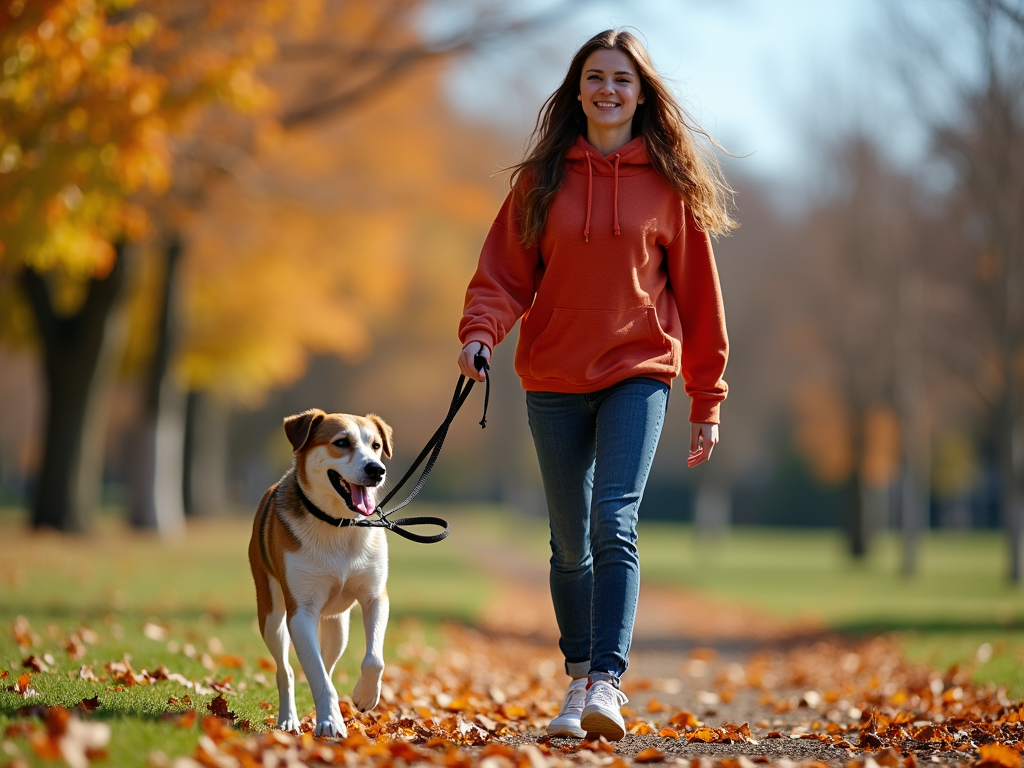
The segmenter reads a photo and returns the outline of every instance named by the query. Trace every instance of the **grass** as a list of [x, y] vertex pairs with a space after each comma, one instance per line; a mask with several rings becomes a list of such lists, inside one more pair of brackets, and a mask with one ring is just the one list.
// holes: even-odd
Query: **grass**
[[1008, 555], [1004, 537], [995, 532], [933, 532], [921, 542], [918, 573], [912, 578], [901, 576], [901, 542], [895, 534], [880, 537], [869, 559], [855, 564], [845, 551], [842, 536], [834, 531], [778, 529], [735, 529], [716, 541], [699, 538], [690, 527], [654, 524], [641, 526], [640, 542], [643, 578], [664, 584], [683, 586], [778, 615], [820, 624], [840, 631], [898, 633], [906, 655], [944, 669], [954, 664], [971, 665], [975, 681], [1009, 686], [1011, 697], [1024, 698], [1024, 590], [1007, 582]]
[[[103, 666], [128, 654], [135, 670], [163, 665], [193, 681], [231, 679], [230, 709], [259, 728], [277, 705], [272, 673], [259, 665], [268, 655], [255, 625], [255, 603], [246, 557], [250, 523], [243, 519], [198, 522], [178, 541], [168, 543], [129, 532], [108, 517], [94, 536], [69, 538], [26, 533], [20, 518], [0, 513], [0, 669], [11, 673], [0, 685], [0, 733], [20, 719], [18, 708], [37, 701], [68, 706], [98, 694], [102, 706], [92, 717], [111, 723], [110, 765], [145, 765], [150, 751], [161, 750], [171, 758], [193, 752], [200, 729], [160, 720], [169, 699], [189, 693], [201, 714], [214, 695], [197, 695], [170, 681], [120, 690], [111, 680], [98, 684], [77, 679], [83, 663], [109, 678]], [[698, 539], [689, 527], [642, 523], [639, 536], [644, 580], [683, 587], [778, 615], [857, 632], [900, 632], [907, 654], [940, 666], [971, 662], [977, 678], [1010, 685], [1013, 697], [1024, 697], [1024, 594], [1005, 583], [1005, 548], [999, 535], [985, 533], [933, 534], [922, 545], [919, 576], [909, 580], [899, 576], [899, 541], [885, 537], [865, 564], [852, 565], [836, 532], [738, 529], [714, 541]], [[421, 505], [416, 512], [453, 518], [453, 536], [441, 545], [421, 546], [390, 536], [392, 618], [387, 638], [386, 658], [400, 657], [402, 645], [415, 635], [436, 646], [443, 619], [474, 620], [496, 588], [469, 560], [462, 534], [470, 530], [542, 561], [547, 551], [546, 521], [482, 506], [453, 514]], [[57, 675], [32, 675], [41, 699], [24, 699], [5, 689], [23, 670], [20, 663], [29, 654], [52, 654]], [[363, 645], [360, 619], [355, 617], [351, 644], [335, 676], [340, 694], [348, 693], [357, 676]], [[85, 625], [98, 636], [80, 659], [69, 659], [63, 645], [69, 633]], [[10, 628], [18, 615], [26, 616], [40, 642], [28, 651], [18, 648]], [[299, 712], [313, 711], [308, 685], [297, 685]], [[8, 739], [37, 766], [25, 738]], [[167, 636], [144, 632], [147, 623], [156, 623]]]
[[[273, 674], [259, 664], [270, 657], [257, 630], [254, 595], [246, 554], [251, 522], [237, 519], [201, 522], [191, 525], [182, 539], [169, 543], [127, 531], [113, 520], [102, 520], [99, 532], [86, 538], [27, 533], [18, 518], [3, 514], [0, 519], [0, 668], [11, 673], [0, 685], [0, 732], [19, 719], [18, 709], [28, 704], [73, 706], [84, 698], [99, 697], [101, 705], [92, 718], [112, 724], [109, 765], [146, 765], [150, 751], [159, 750], [171, 757], [193, 753], [200, 726], [183, 727], [158, 718], [168, 709], [167, 700], [188, 695], [201, 715], [215, 694], [200, 695], [168, 680], [119, 690], [103, 667], [128, 655], [133, 670], [153, 670], [161, 664], [192, 681], [229, 680], [237, 695], [228, 698], [231, 710], [260, 730], [267, 715], [278, 710]], [[389, 588], [392, 618], [386, 638], [385, 658], [401, 657], [400, 646], [414, 636], [436, 645], [441, 618], [472, 620], [488, 598], [493, 584], [459, 557], [456, 548], [440, 544], [427, 547], [389, 536], [392, 555]], [[357, 608], [350, 643], [334, 676], [342, 695], [351, 691], [365, 646]], [[6, 689], [24, 670], [22, 660], [30, 654], [40, 657], [50, 653], [56, 675], [32, 675], [32, 685], [42, 697], [25, 699]], [[96, 643], [86, 645], [84, 657], [71, 660], [63, 646], [72, 631], [84, 626], [95, 632]], [[25, 616], [39, 642], [28, 650], [19, 649], [11, 629], [17, 616]], [[298, 712], [311, 712], [314, 705], [307, 685], [296, 686]], [[103, 684], [78, 680], [81, 665], [91, 665]], [[23, 738], [13, 742], [32, 765], [40, 764]], [[301, 672], [293, 654], [293, 668]]]
[[[847, 554], [842, 534], [834, 530], [735, 528], [719, 538], [698, 537], [691, 526], [666, 523], [640, 523], [641, 579], [662, 585], [682, 587], [799, 622], [852, 633], [885, 632], [900, 636], [906, 655], [944, 669], [955, 664], [971, 664], [975, 680], [1009, 686], [1011, 695], [1024, 699], [1024, 590], [1007, 583], [1008, 554], [1003, 535], [989, 531], [935, 531], [923, 538], [919, 552], [919, 570], [912, 579], [901, 575], [901, 542], [897, 534], [880, 535], [869, 557], [857, 564]], [[498, 509], [475, 509], [471, 523], [489, 537], [505, 541], [539, 559], [548, 557], [547, 520], [500, 513]]]

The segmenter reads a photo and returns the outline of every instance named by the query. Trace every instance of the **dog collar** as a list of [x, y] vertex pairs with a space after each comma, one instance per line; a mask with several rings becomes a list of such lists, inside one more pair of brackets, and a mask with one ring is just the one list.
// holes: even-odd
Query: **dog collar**
[[361, 521], [351, 518], [333, 518], [324, 512], [309, 500], [303, 491], [300, 484], [296, 480], [296, 488], [303, 504], [307, 511], [318, 519], [335, 527], [343, 527], [359, 525]]

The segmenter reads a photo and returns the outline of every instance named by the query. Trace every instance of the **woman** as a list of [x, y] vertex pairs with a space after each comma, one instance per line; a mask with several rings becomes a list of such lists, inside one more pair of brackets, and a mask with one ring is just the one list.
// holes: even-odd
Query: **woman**
[[728, 392], [723, 377], [728, 349], [721, 294], [709, 236], [735, 227], [727, 208], [732, 195], [714, 160], [694, 134], [710, 138], [690, 122], [656, 72], [645, 48], [627, 31], [607, 30], [590, 39], [574, 56], [564, 81], [543, 105], [528, 156], [513, 169], [512, 186], [483, 246], [477, 271], [469, 284], [459, 335], [463, 348], [458, 362], [463, 374], [482, 380], [472, 361], [477, 353], [486, 358], [522, 316], [515, 366], [526, 392], [529, 419], [543, 479], [551, 528], [551, 592], [570, 684], [560, 712], [547, 729], [553, 735], [623, 738], [620, 680], [627, 667], [639, 586], [636, 525], [637, 513], [664, 420], [671, 381], [681, 373], [691, 401], [690, 468], [708, 460], [718, 440], [719, 405]]

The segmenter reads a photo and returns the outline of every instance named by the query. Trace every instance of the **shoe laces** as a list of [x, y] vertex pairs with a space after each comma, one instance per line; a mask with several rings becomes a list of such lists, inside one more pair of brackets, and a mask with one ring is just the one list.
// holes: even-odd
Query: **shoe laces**
[[575, 680], [569, 685], [559, 715], [563, 715], [571, 711], [582, 711], [587, 697], [586, 678]]
[[629, 701], [623, 692], [606, 681], [600, 680], [592, 684], [589, 691], [588, 702], [605, 709], [616, 711]]

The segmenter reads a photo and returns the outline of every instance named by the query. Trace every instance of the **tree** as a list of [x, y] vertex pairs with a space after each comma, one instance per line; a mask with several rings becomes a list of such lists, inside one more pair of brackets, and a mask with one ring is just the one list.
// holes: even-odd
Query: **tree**
[[[280, 53], [262, 73], [278, 93], [278, 110], [256, 130], [247, 122], [226, 120], [222, 113], [211, 114], [176, 143], [174, 183], [169, 196], [191, 211], [207, 204], [218, 183], [230, 177], [251, 197], [238, 201], [264, 213], [246, 222], [250, 233], [262, 231], [256, 220], [268, 225], [262, 237], [245, 236], [233, 246], [261, 251], [261, 265], [277, 275], [276, 288], [288, 283], [281, 275], [286, 266], [314, 259], [327, 240], [309, 243], [310, 232], [325, 233], [324, 220], [333, 219], [333, 230], [347, 232], [342, 240], [392, 241], [401, 234], [392, 221], [362, 210], [357, 227], [346, 227], [338, 213], [321, 211], [308, 184], [316, 174], [316, 161], [301, 174], [274, 164], [265, 136], [274, 135], [293, 152], [310, 133], [352, 117], [374, 99], [379, 101], [426, 66], [537, 27], [574, 6], [572, 0], [560, 2], [542, 14], [516, 16], [500, 4], [481, 2], [468, 6], [465, 22], [443, 36], [425, 36], [421, 21], [423, 0], [340, 0], [303, 6], [275, 33], [275, 47]], [[364, 265], [355, 256], [329, 259], [320, 254], [322, 280], [305, 291], [306, 303], [286, 318], [272, 311], [290, 302], [266, 303], [267, 315], [279, 319], [254, 344], [253, 324], [222, 323], [191, 348], [190, 361], [177, 377], [168, 356], [173, 357], [177, 341], [164, 337], [176, 326], [160, 324], [147, 376], [149, 388], [137, 456], [141, 458], [133, 483], [132, 519], [141, 527], [159, 527], [159, 520], [180, 520], [183, 504], [174, 481], [154, 482], [169, 467], [178, 475], [179, 458], [172, 455], [181, 447], [186, 403], [200, 404], [216, 389], [224, 402], [226, 392], [250, 402], [271, 387], [291, 381], [300, 375], [308, 352], [353, 355], [369, 346], [365, 318], [348, 309]], [[254, 285], [261, 272], [246, 272], [250, 280], [218, 281], [218, 308], [229, 312], [230, 296], [260, 295], [267, 286]], [[166, 259], [161, 306], [174, 305], [178, 260]], [[170, 222], [162, 240], [189, 248], [188, 217]], [[191, 467], [220, 463], [196, 450], [185, 459], [185, 475], [199, 477]], [[177, 15], [180, 36], [191, 39], [197, 14]], [[213, 508], [192, 488], [183, 492], [195, 508]], [[319, 180], [320, 189], [340, 186], [337, 177]], [[184, 297], [187, 314], [205, 300]], [[221, 350], [199, 363], [201, 347]], [[229, 265], [234, 259], [223, 250], [216, 259]], [[385, 148], [383, 157], [395, 157], [398, 144]], [[196, 447], [224, 445], [224, 440], [215, 438]], [[253, 356], [261, 356], [266, 367], [255, 369]], [[194, 280], [189, 287], [202, 295], [205, 289]], [[365, 164], [365, 158], [349, 157], [352, 166]], [[373, 285], [387, 286], [379, 272]], [[266, 204], [254, 206], [253, 193]], [[323, 311], [316, 319], [311, 315], [318, 306]], [[186, 401], [182, 384], [192, 392]], [[339, 293], [337, 284], [350, 287]]]
[[[153, 22], [143, 15], [127, 23], [109, 23], [106, 12], [111, 3], [92, 4], [53, 0], [31, 3], [10, 2], [0, 12], [0, 58], [5, 62], [0, 96], [0, 269], [5, 292], [21, 284], [42, 347], [48, 393], [43, 461], [32, 511], [32, 524], [68, 530], [85, 530], [92, 501], [84, 496], [97, 487], [84, 479], [83, 469], [98, 449], [98, 425], [87, 418], [95, 405], [108, 324], [123, 284], [126, 241], [142, 236], [147, 222], [145, 213], [130, 197], [146, 189], [158, 191], [167, 185], [169, 160], [166, 136], [168, 116], [154, 109], [163, 91], [162, 79], [135, 66], [130, 55], [153, 35]], [[2, 301], [17, 302], [9, 292]]]
[[[951, 211], [958, 212], [960, 253], [974, 296], [969, 318], [982, 331], [971, 361], [957, 366], [988, 404], [1001, 480], [1001, 509], [1010, 547], [1010, 580], [1024, 581], [1024, 381], [1020, 370], [1024, 344], [1024, 223], [1019, 211], [1024, 210], [1024, 23], [1024, 7], [1017, 0], [959, 0], [952, 7], [958, 27], [967, 38], [973, 66], [964, 69], [962, 59], [954, 59], [941, 44], [947, 28], [938, 29], [920, 19], [898, 16], [902, 53], [898, 63], [906, 91], [932, 141], [934, 158], [952, 172]], [[941, 84], [942, 99], [929, 103], [919, 85], [922, 66], [933, 81]]]
[[[250, 168], [269, 124], [296, 129], [345, 114], [427, 62], [470, 49], [545, 21], [551, 14], [520, 18], [481, 2], [454, 34], [426, 40], [420, 33], [420, 0], [260, 3], [151, 0], [101, 0], [92, 4], [55, 0], [28, 4], [15, 0], [0, 15], [5, 77], [0, 103], [3, 191], [3, 287], [10, 288], [12, 275], [22, 275], [42, 345], [54, 344], [53, 319], [61, 317], [65, 335], [70, 323], [91, 323], [94, 353], [74, 357], [81, 369], [72, 377], [47, 368], [49, 430], [32, 523], [68, 530], [86, 528], [88, 501], [70, 489], [98, 486], [78, 479], [84, 473], [79, 457], [101, 454], [98, 448], [51, 451], [51, 442], [78, 447], [84, 439], [88, 403], [98, 397], [96, 374], [119, 289], [135, 252], [160, 255], [161, 290], [155, 294], [157, 325], [148, 346], [148, 406], [141, 419], [133, 519], [140, 527], [176, 526], [181, 513], [161, 514], [156, 503], [179, 492], [155, 494], [153, 488], [181, 486], [173, 480], [161, 483], [157, 474], [174, 463], [161, 450], [179, 451], [181, 440], [168, 440], [166, 430], [181, 432], [182, 399], [168, 373], [173, 371], [176, 269], [188, 247], [186, 222], [217, 175], [242, 176]], [[283, 96], [277, 121], [236, 117], [269, 103], [257, 69], [281, 47], [286, 65], [274, 72]], [[145, 252], [127, 247], [148, 232], [151, 244]], [[108, 288], [90, 300], [96, 283], [108, 280]], [[67, 414], [57, 409], [67, 400], [76, 404]], [[339, 65], [351, 76], [337, 79]], [[555, 5], [554, 14], [572, 4]], [[42, 276], [45, 292], [32, 273]]]

